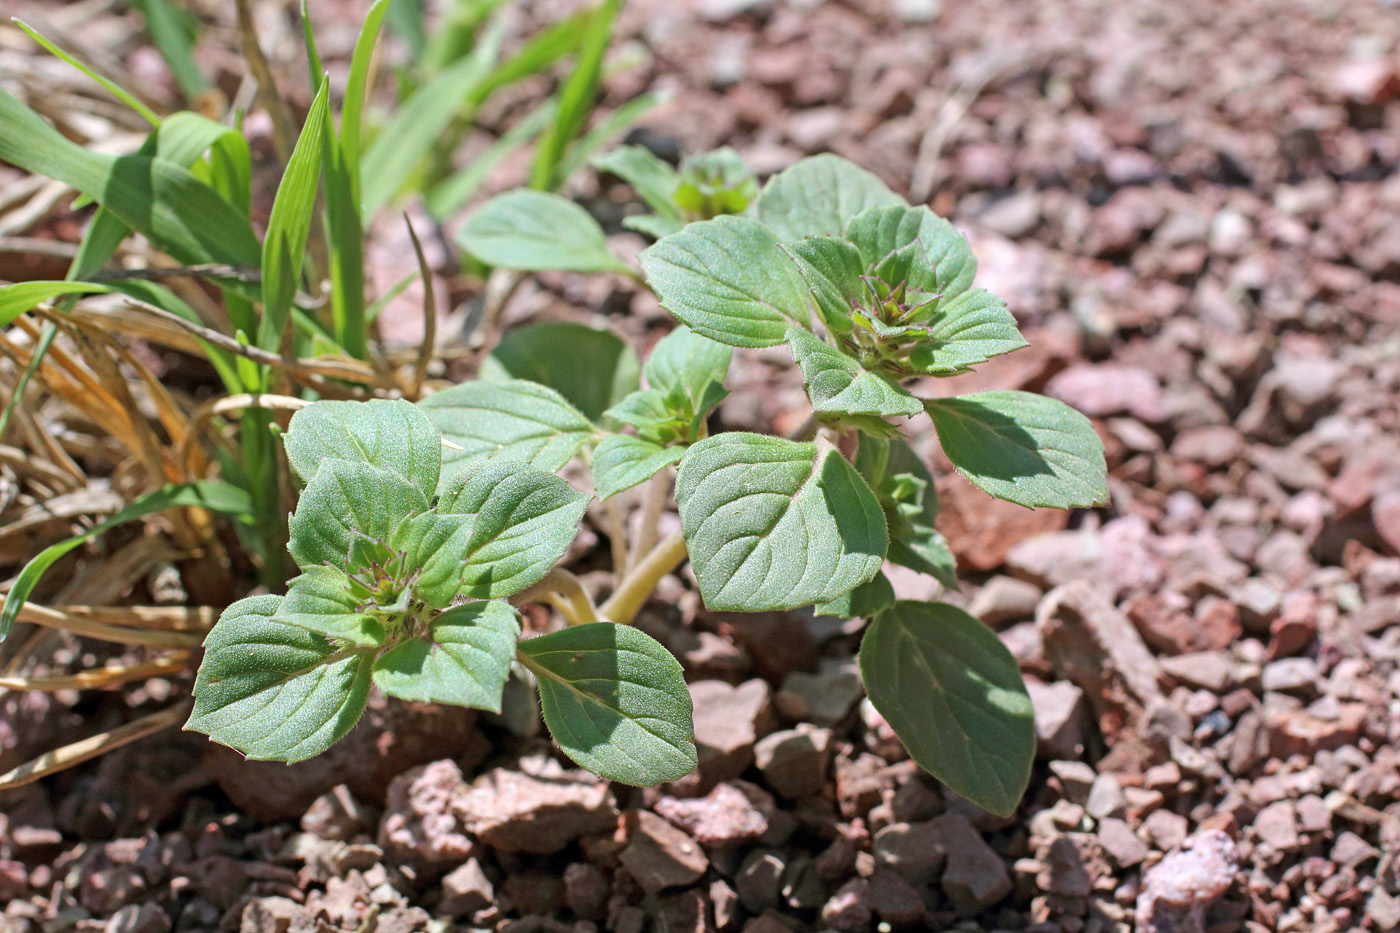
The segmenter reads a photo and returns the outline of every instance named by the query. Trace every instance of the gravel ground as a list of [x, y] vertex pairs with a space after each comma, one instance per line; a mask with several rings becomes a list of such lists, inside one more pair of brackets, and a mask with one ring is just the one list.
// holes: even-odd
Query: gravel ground
[[[692, 680], [701, 768], [676, 785], [644, 791], [603, 783], [560, 765], [532, 718], [382, 703], [329, 755], [295, 767], [246, 763], [191, 736], [166, 734], [0, 800], [0, 932], [375, 931], [470, 929], [635, 933], [911, 930], [1106, 931], [1388, 931], [1400, 929], [1400, 163], [1400, 12], [1383, 2], [1172, 2], [861, 0], [631, 0], [622, 29], [650, 58], [609, 85], [613, 103], [649, 87], [673, 92], [638, 137], [663, 153], [733, 145], [765, 174], [808, 154], [832, 150], [874, 170], [898, 191], [947, 215], [974, 240], [982, 285], [1006, 298], [1034, 346], [972, 374], [923, 387], [932, 394], [1007, 387], [1047, 392], [1092, 416], [1108, 447], [1113, 506], [1090, 513], [1033, 512], [986, 499], [941, 464], [942, 525], [970, 583], [952, 598], [994, 627], [1021, 661], [1035, 701], [1041, 753], [1027, 798], [1014, 819], [997, 818], [942, 790], [918, 771], [863, 696], [852, 659], [860, 627], [796, 614], [729, 615], [705, 612], [684, 570], [638, 622], [682, 657]], [[511, 321], [564, 317], [612, 323], [641, 344], [662, 334], [669, 316], [621, 281], [545, 276], [520, 291]], [[780, 431], [804, 415], [800, 383], [780, 352], [739, 356], [723, 427]], [[77, 696], [1, 696], [0, 749], [8, 755], [83, 724]], [[625, 186], [584, 180], [576, 192], [601, 218], [636, 209]], [[170, 686], [156, 681], [103, 706], [140, 705]], [[902, 597], [931, 596], [924, 579], [895, 575]], [[567, 3], [527, 3], [529, 15], [555, 16]], [[390, 233], [377, 246], [393, 266]]]

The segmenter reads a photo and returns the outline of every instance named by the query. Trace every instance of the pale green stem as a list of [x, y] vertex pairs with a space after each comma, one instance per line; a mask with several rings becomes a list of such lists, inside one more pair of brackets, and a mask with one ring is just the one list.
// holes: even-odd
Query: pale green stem
[[682, 564], [688, 555], [683, 532], [678, 530], [659, 544], [622, 579], [614, 593], [599, 609], [599, 613], [604, 619], [621, 624], [630, 624], [662, 579]]
[[587, 592], [574, 574], [561, 568], [554, 568], [540, 581], [511, 597], [511, 604], [518, 607], [530, 602], [546, 602], [558, 609], [570, 625], [586, 624], [598, 622], [598, 615]]
[[629, 558], [627, 542], [625, 517], [622, 511], [617, 497], [614, 496], [603, 502], [604, 516], [610, 541], [611, 555], [615, 574], [620, 576], [627, 571]]
[[649, 480], [644, 499], [637, 538], [632, 547], [629, 559], [635, 564], [642, 556], [650, 553], [656, 541], [660, 518], [669, 495], [670, 483], [669, 470], [665, 469]]

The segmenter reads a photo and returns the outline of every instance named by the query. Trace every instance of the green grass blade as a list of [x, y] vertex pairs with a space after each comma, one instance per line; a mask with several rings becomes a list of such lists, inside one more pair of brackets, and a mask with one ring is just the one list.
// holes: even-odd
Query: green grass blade
[[556, 191], [563, 179], [558, 171], [567, 147], [584, 125], [593, 105], [601, 79], [603, 57], [611, 38], [612, 26], [620, 5], [619, 0], [605, 0], [594, 11], [584, 32], [576, 66], [559, 91], [556, 121], [537, 147], [530, 186], [543, 190]]
[[200, 72], [192, 57], [190, 37], [184, 16], [164, 0], [133, 0], [133, 5], [144, 19], [152, 40], [169, 67], [186, 98], [194, 98], [211, 86]]
[[409, 179], [425, 160], [451, 124], [472, 109], [475, 91], [494, 66], [504, 36], [503, 21], [497, 20], [484, 34], [471, 54], [444, 71], [412, 94], [365, 152], [360, 171], [362, 184], [361, 219], [366, 224], [400, 192]]
[[279, 348], [297, 289], [321, 173], [322, 139], [327, 123], [328, 93], [329, 81], [324, 77], [299, 138], [289, 160], [272, 207], [262, 251], [262, 288], [263, 314], [258, 333], [258, 346], [274, 351]]
[[476, 91], [475, 100], [483, 101], [498, 89], [544, 71], [579, 47], [592, 16], [591, 11], [584, 11], [553, 24], [540, 32], [526, 43], [516, 54], [498, 66]]
[[12, 22], [52, 54], [83, 73], [137, 113], [154, 126], [159, 126], [162, 122], [158, 115], [132, 94], [110, 79], [96, 72], [19, 19], [13, 19]]
[[353, 356], [362, 359], [367, 357], [365, 330], [365, 283], [363, 265], [363, 231], [353, 180], [356, 171], [345, 159], [345, 148], [335, 134], [327, 111], [323, 130], [322, 163], [326, 194], [326, 232], [328, 237], [332, 322], [335, 338]]
[[467, 165], [430, 189], [426, 199], [429, 212], [436, 219], [441, 220], [465, 206], [493, 170], [511, 154], [525, 145], [549, 124], [555, 114], [555, 102], [551, 100], [538, 106], [524, 118], [518, 121], [492, 145]]
[[7, 636], [22, 607], [47, 569], [65, 554], [94, 537], [120, 524], [173, 507], [199, 507], [224, 514], [241, 515], [249, 513], [250, 501], [243, 491], [220, 482], [202, 481], [188, 484], [171, 484], [137, 498], [120, 511], [83, 533], [46, 548], [33, 558], [22, 570], [7, 594], [0, 616], [0, 640]]
[[206, 184], [175, 162], [143, 155], [115, 156], [91, 152], [66, 139], [13, 96], [0, 89], [0, 158], [30, 173], [53, 177], [92, 197], [177, 260], [185, 264], [220, 263], [256, 266], [258, 253], [257, 242], [246, 219]]
[[423, 0], [390, 0], [388, 12], [389, 27], [408, 43], [411, 60], [421, 61], [427, 45], [427, 38], [424, 26], [426, 12]]
[[107, 293], [113, 291], [113, 287], [93, 283], [66, 281], [30, 281], [0, 287], [0, 327], [6, 326], [22, 314], [39, 304], [61, 295], [78, 294]]
[[314, 31], [308, 9], [307, 0], [301, 0], [300, 9], [304, 40], [307, 56], [310, 82], [313, 86], [317, 84], [324, 71], [315, 38]]
[[367, 15], [354, 49], [342, 109], [340, 124], [340, 144], [344, 164], [348, 167], [353, 195], [358, 204], [361, 194], [360, 156], [362, 145], [362, 119], [369, 72], [374, 50], [383, 22], [393, 0], [376, 0]]
[[581, 137], [569, 147], [558, 168], [558, 177], [561, 184], [590, 159], [597, 152], [632, 126], [645, 113], [668, 99], [669, 95], [663, 92], [647, 92], [628, 101], [609, 114], [594, 128]]
[[469, 54], [479, 27], [506, 0], [453, 0], [439, 17], [427, 44], [420, 66], [424, 74], [431, 75], [461, 59], [465, 55]]

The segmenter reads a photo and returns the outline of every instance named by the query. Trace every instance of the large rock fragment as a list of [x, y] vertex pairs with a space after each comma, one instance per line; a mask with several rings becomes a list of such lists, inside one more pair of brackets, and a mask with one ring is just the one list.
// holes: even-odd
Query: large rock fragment
[[1186, 840], [1179, 849], [1173, 852], [1146, 872], [1136, 906], [1136, 920], [1138, 933], [1203, 933], [1206, 908], [1229, 888], [1238, 870], [1238, 851], [1229, 834], [1219, 830], [1203, 830]]
[[615, 827], [618, 814], [609, 785], [589, 775], [560, 773], [536, 776], [502, 768], [484, 774], [454, 800], [454, 812], [466, 830], [491, 847], [501, 851], [547, 854], [559, 851], [580, 836], [607, 831]]

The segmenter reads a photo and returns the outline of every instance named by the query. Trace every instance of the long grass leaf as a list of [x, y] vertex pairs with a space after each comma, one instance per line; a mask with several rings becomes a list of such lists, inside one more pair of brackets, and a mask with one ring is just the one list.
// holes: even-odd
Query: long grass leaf
[[362, 116], [373, 52], [384, 20], [392, 0], [377, 0], [368, 12], [353, 51], [340, 121], [340, 144], [344, 163], [350, 172], [350, 181], [354, 198], [358, 204], [361, 194], [360, 157], [362, 146]]
[[307, 0], [301, 0], [300, 9], [310, 82], [313, 86], [317, 84], [324, 71], [315, 38], [313, 26], [309, 14]]
[[200, 72], [192, 57], [190, 39], [180, 13], [164, 0], [133, 0], [133, 4], [144, 19], [152, 41], [170, 69], [186, 98], [192, 99], [210, 87], [209, 83]]
[[329, 80], [324, 77], [279, 186], [270, 215], [262, 252], [262, 287], [263, 315], [259, 328], [257, 346], [274, 351], [279, 349], [297, 289], [320, 178], [322, 138], [326, 128]]
[[592, 11], [585, 11], [568, 17], [545, 28], [528, 41], [518, 52], [500, 64], [481, 84], [475, 91], [474, 98], [477, 102], [483, 101], [498, 89], [543, 72], [578, 48], [592, 16]]
[[40, 303], [62, 295], [104, 293], [114, 291], [112, 287], [98, 284], [68, 281], [31, 281], [0, 287], [0, 326], [4, 326]]
[[208, 481], [193, 483], [171, 484], [137, 498], [124, 508], [85, 532], [48, 547], [29, 561], [15, 580], [0, 611], [0, 640], [7, 636], [20, 610], [47, 569], [65, 554], [94, 537], [120, 524], [173, 507], [200, 507], [223, 514], [242, 515], [249, 513], [251, 502], [246, 493], [224, 483]]
[[0, 89], [0, 159], [31, 173], [55, 178], [93, 198], [183, 264], [222, 263], [255, 267], [258, 261], [258, 244], [246, 219], [206, 184], [175, 162], [143, 155], [116, 156], [91, 152], [69, 141], [13, 96]]
[[669, 95], [664, 92], [647, 92], [626, 102], [607, 115], [597, 126], [582, 136], [571, 145], [559, 164], [558, 175], [561, 184], [613, 139], [627, 130], [643, 115], [654, 107], [666, 101]]
[[619, 0], [605, 0], [594, 11], [583, 36], [577, 63], [558, 93], [558, 110], [554, 124], [546, 133], [536, 150], [530, 186], [542, 190], [555, 191], [563, 182], [559, 169], [568, 145], [583, 127], [592, 108], [601, 81], [603, 57], [611, 38], [612, 26], [620, 5]]
[[361, 166], [362, 193], [361, 220], [366, 224], [400, 192], [413, 173], [418, 169], [452, 123], [471, 109], [475, 90], [488, 75], [496, 60], [504, 35], [504, 22], [498, 19], [486, 31], [471, 54], [438, 75], [408, 98], [366, 151]]
[[436, 220], [442, 220], [466, 205], [492, 171], [511, 154], [526, 144], [549, 124], [555, 114], [555, 101], [549, 100], [538, 106], [525, 117], [517, 122], [495, 142], [467, 165], [430, 189], [426, 199], [429, 212]]
[[134, 95], [110, 79], [98, 73], [61, 48], [19, 19], [12, 19], [13, 23], [37, 42], [49, 52], [83, 73], [154, 126], [160, 126], [161, 118]]

